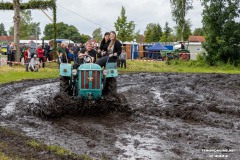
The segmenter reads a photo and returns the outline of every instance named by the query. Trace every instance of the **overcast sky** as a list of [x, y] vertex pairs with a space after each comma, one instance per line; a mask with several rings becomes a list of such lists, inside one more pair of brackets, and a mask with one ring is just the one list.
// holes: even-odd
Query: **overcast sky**
[[[169, 27], [174, 27], [176, 22], [173, 22], [171, 14], [170, 0], [100, 0], [57, 0], [57, 22], [63, 22], [68, 24], [73, 25], [78, 29], [81, 34], [87, 34], [91, 36], [93, 31], [97, 28], [101, 27], [103, 34], [107, 31], [114, 30], [114, 23], [120, 15], [121, 7], [124, 6], [126, 10], [127, 21], [134, 21], [136, 25], [135, 31], [139, 30], [142, 35], [148, 23], [159, 23], [163, 28], [166, 21], [169, 22]], [[187, 18], [191, 19], [192, 26], [192, 30], [196, 28], [202, 27], [202, 19], [201, 15], [203, 9], [200, 3], [200, 1], [194, 0], [193, 5], [194, 8], [188, 13]], [[51, 23], [51, 22], [43, 12], [39, 10], [32, 10], [32, 14], [33, 22], [40, 22], [41, 32], [43, 32], [45, 25]], [[4, 23], [6, 31], [13, 25], [13, 11], [0, 11], [0, 23]], [[47, 14], [52, 17], [52, 11], [48, 9]], [[4, 2], [12, 2], [12, 0], [4, 0]], [[26, 2], [29, 0], [22, 0], [22, 2]]]

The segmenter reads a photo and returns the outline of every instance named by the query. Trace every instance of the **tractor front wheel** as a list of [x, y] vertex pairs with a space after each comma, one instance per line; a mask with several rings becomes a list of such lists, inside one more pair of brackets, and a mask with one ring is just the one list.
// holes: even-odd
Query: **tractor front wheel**
[[117, 92], [117, 82], [116, 78], [112, 77], [113, 78], [108, 78], [106, 79], [106, 83], [104, 89], [104, 93], [109, 94], [115, 93], [114, 94]]
[[71, 95], [71, 90], [70, 81], [70, 77], [62, 77], [61, 75], [60, 80], [60, 92], [64, 92], [68, 94], [69, 95]]

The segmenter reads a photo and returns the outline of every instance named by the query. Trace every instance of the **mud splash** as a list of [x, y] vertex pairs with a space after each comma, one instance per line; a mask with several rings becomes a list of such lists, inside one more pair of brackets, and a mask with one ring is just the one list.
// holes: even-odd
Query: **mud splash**
[[[51, 106], [53, 102], [53, 98], [57, 96], [59, 89], [58, 87], [59, 83], [55, 80], [29, 81], [5, 85], [1, 85], [0, 95], [1, 99], [0, 110], [0, 119], [1, 125], [11, 126], [20, 129], [27, 135], [40, 140], [48, 144], [53, 144], [61, 146], [79, 154], [87, 154], [98, 159], [103, 158], [112, 159], [201, 159], [222, 158], [235, 160], [240, 158], [240, 141], [240, 124], [239, 120], [240, 116], [240, 75], [208, 74], [176, 74], [158, 73], [154, 74], [144, 73], [139, 74], [123, 75], [118, 78], [118, 92], [125, 96], [131, 111], [131, 115], [121, 110], [110, 110], [102, 114], [98, 108], [93, 108], [96, 114], [87, 114], [76, 111], [76, 107], [69, 102], [66, 106], [64, 112], [70, 112], [55, 119], [43, 119], [33, 113], [38, 110], [40, 114], [41, 107]], [[115, 101], [108, 100], [111, 104]]]

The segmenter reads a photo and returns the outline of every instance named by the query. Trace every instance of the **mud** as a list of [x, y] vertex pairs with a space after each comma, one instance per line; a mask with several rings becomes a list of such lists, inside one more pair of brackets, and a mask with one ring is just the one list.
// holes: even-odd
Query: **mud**
[[[87, 154], [97, 159], [152, 159], [156, 160], [163, 159], [229, 159], [233, 160], [240, 159], [240, 91], [240, 75], [210, 74], [196, 74], [158, 73], [154, 74], [144, 73], [139, 74], [121, 75], [118, 79], [118, 93], [125, 95], [128, 106], [121, 107], [115, 102], [117, 98], [104, 99], [100, 102], [95, 102], [94, 107], [86, 110], [79, 109], [75, 101], [73, 106], [73, 101], [68, 99], [63, 103], [56, 101], [59, 94], [59, 83], [56, 79], [52, 80], [34, 80], [4, 85], [0, 85], [0, 125], [19, 129], [26, 135], [48, 144], [58, 145], [66, 148], [77, 154]], [[49, 113], [43, 110], [55, 107], [55, 113], [48, 109]], [[59, 109], [58, 106], [64, 106]]]

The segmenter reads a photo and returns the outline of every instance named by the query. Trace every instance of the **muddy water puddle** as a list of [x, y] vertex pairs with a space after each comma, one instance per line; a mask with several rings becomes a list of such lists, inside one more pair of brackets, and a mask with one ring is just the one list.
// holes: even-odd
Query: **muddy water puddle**
[[33, 114], [34, 110], [38, 108], [40, 103], [49, 103], [59, 91], [57, 80], [32, 81], [22, 82], [0, 86], [0, 94], [2, 103], [0, 105], [0, 121], [2, 126], [8, 126], [22, 130], [25, 134], [49, 144], [59, 145], [68, 149], [77, 154], [88, 154], [97, 159], [105, 158], [110, 159], [151, 159], [155, 160], [164, 159], [210, 159], [219, 156], [234, 160], [240, 158], [240, 119], [240, 75], [208, 74], [177, 74], [157, 73], [153, 74], [143, 73], [138, 74], [122, 75], [118, 78], [118, 92], [124, 94], [132, 111], [130, 115], [123, 112], [113, 111], [106, 114], [82, 115], [65, 115], [58, 118], [50, 119], [45, 119]]

